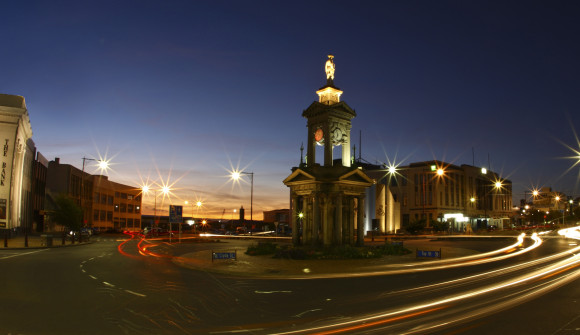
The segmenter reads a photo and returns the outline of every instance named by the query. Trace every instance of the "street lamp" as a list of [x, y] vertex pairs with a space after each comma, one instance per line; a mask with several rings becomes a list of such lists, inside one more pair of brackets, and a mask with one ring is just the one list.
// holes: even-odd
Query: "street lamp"
[[101, 171], [105, 171], [108, 169], [109, 163], [108, 161], [104, 160], [99, 160], [91, 158], [83, 157], [82, 156], [82, 160], [81, 185], [81, 192], [80, 197], [81, 209], [83, 209], [83, 226], [85, 222], [86, 224], [87, 219], [85, 217], [86, 212], [83, 207], [83, 199], [85, 196], [84, 179], [85, 181], [85, 167], [86, 161], [93, 161], [98, 162], [97, 166]]
[[[149, 186], [145, 184], [142, 188], [142, 192], [143, 194], [147, 194], [152, 191], [154, 192], [154, 225], [157, 226], [157, 206], [156, 208], [157, 202], [157, 193], [158, 189], [153, 189]], [[163, 186], [160, 190], [163, 194], [164, 197], [169, 194], [171, 190], [169, 186]]]
[[254, 178], [254, 174], [253, 172], [235, 171], [231, 173], [231, 178], [236, 181], [240, 179], [241, 175], [249, 175], [251, 178], [251, 221], [253, 221], [253, 190]]

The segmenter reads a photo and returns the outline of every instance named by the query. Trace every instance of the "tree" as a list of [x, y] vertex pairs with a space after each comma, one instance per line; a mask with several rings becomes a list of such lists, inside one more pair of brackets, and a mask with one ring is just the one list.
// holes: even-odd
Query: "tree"
[[404, 227], [407, 232], [414, 235], [419, 233], [423, 231], [426, 225], [426, 219], [420, 219], [409, 223], [408, 225]]
[[75, 202], [74, 200], [63, 194], [59, 194], [55, 199], [56, 208], [52, 215], [52, 219], [59, 224], [66, 227], [71, 230], [75, 232], [79, 232], [82, 225], [82, 221], [83, 217], [82, 210]]
[[443, 232], [447, 231], [449, 224], [446, 222], [441, 222], [434, 220], [433, 219], [430, 223], [431, 227], [432, 227], [434, 232]]

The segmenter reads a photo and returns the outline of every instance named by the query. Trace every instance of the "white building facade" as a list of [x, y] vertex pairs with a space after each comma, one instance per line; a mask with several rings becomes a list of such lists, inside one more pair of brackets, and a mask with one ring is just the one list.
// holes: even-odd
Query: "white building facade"
[[32, 136], [32, 132], [29, 117], [24, 98], [20, 96], [3, 94], [0, 94], [0, 142], [2, 149], [0, 152], [0, 229], [13, 229], [21, 227], [23, 208], [24, 186], [30, 184], [30, 178], [29, 169], [24, 167], [26, 162], [31, 162], [34, 158], [34, 152], [28, 149], [28, 143]]

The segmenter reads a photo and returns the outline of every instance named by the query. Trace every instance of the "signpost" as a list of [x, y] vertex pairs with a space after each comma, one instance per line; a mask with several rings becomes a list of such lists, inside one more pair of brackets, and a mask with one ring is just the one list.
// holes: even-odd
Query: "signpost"
[[180, 243], [181, 233], [181, 224], [183, 221], [182, 212], [183, 214], [183, 206], [180, 206], [170, 205], [169, 212], [169, 226], [170, 224], [169, 231], [170, 241], [169, 241], [171, 244], [172, 230], [172, 223], [178, 223], [179, 225], [179, 241]]
[[432, 258], [437, 258], [441, 259], [441, 249], [438, 250], [440, 251], [432, 251], [422, 250], [416, 249], [416, 256], [417, 258], [421, 257]]
[[237, 260], [237, 252], [236, 250], [232, 252], [214, 252], [212, 249], [212, 264], [215, 258], [216, 259], [222, 259], [220, 260], [227, 259], [232, 259]]

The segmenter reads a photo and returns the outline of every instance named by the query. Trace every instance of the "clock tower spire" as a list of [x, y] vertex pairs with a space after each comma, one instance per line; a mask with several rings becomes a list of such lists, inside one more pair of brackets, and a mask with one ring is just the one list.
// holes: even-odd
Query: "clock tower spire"
[[340, 98], [343, 92], [334, 85], [335, 71], [334, 55], [328, 55], [328, 59], [325, 64], [325, 69], [327, 82], [325, 86], [316, 91], [319, 98], [318, 102], [314, 102], [301, 114], [308, 119], [307, 125], [308, 131], [307, 164], [316, 164], [315, 156], [316, 146], [324, 146], [324, 166], [333, 166], [333, 147], [338, 146], [342, 146], [342, 166], [350, 167], [351, 163], [350, 150], [350, 141], [351, 119], [356, 116], [355, 111], [348, 106], [345, 102], [341, 102]]

